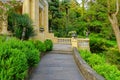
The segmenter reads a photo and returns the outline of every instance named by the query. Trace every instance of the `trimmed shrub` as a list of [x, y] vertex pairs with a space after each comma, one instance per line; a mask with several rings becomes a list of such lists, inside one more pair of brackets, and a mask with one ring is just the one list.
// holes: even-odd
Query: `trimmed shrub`
[[23, 80], [27, 73], [28, 65], [27, 64], [27, 60], [25, 54], [19, 50], [15, 49], [11, 49], [10, 47], [6, 47], [9, 45], [3, 44], [4, 45], [0, 47], [0, 80]]
[[39, 62], [40, 60], [40, 54], [38, 50], [36, 49], [30, 50], [29, 48], [25, 48], [21, 50], [26, 56], [27, 61], [29, 68], [32, 67], [36, 66]]
[[6, 41], [8, 42], [5, 42], [5, 44], [10, 46], [10, 48], [15, 49], [21, 50], [21, 52], [23, 52], [26, 56], [27, 62], [29, 66], [29, 67], [33, 67], [34, 66], [39, 62], [40, 58], [38, 57], [40, 57], [40, 53], [35, 47], [33, 43], [29, 41], [21, 41], [17, 39], [13, 38], [10, 39]]
[[46, 45], [46, 50], [49, 51], [51, 51], [53, 47], [53, 44], [51, 40], [47, 39], [44, 41], [45, 47]]
[[23, 80], [26, 75], [28, 68], [32, 67], [38, 64], [38, 63], [40, 59], [40, 54], [38, 50], [37, 50], [32, 42], [28, 41], [21, 41], [15, 38], [8, 38], [10, 39], [6, 39], [4, 42], [0, 43], [3, 45], [0, 45], [0, 80]]
[[37, 65], [40, 59], [40, 52], [46, 51], [46, 47], [47, 45], [47, 50], [51, 50], [53, 45], [51, 40], [47, 40], [45, 41], [46, 45], [40, 41], [22, 41], [18, 39], [14, 38], [1, 37], [0, 40], [0, 80], [24, 80], [25, 77], [27, 73], [28, 68], [33, 67]]
[[33, 41], [33, 43], [37, 49], [41, 52], [45, 52], [46, 51], [46, 47], [44, 43], [38, 40], [34, 40], [36, 41]]

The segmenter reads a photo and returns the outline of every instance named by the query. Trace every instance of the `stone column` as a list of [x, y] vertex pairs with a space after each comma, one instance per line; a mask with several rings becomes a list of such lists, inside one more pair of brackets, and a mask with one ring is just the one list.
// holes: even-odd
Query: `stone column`
[[71, 38], [72, 48], [76, 47], [77, 49], [78, 47], [78, 43], [76, 38]]
[[24, 0], [23, 4], [23, 8], [22, 11], [23, 9], [22, 13], [24, 14], [28, 14], [30, 17], [30, 0]]
[[39, 4], [39, 23], [40, 27], [44, 27], [44, 7], [40, 2]]
[[39, 33], [39, 0], [31, 0], [31, 4], [30, 2], [31, 6], [31, 7], [30, 11], [31, 9], [30, 13], [31, 15], [30, 16], [33, 21], [33, 26], [36, 36], [35, 37], [36, 39]]
[[44, 25], [45, 31], [47, 34], [49, 30], [48, 29], [48, 4], [46, 0], [43, 1], [45, 5], [44, 6]]

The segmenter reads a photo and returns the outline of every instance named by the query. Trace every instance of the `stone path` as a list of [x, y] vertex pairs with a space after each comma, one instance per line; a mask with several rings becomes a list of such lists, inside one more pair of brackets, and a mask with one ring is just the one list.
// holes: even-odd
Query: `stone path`
[[54, 44], [53, 50], [66, 51], [72, 51], [72, 49], [71, 45], [58, 44]]
[[[42, 58], [38, 66], [31, 76], [30, 79], [31, 80], [84, 80], [83, 76], [82, 75], [79, 71], [77, 65], [76, 65], [72, 55], [70, 54], [60, 54], [60, 51], [51, 51], [53, 52], [50, 52]], [[62, 49], [61, 46], [60, 48]], [[55, 50], [55, 48], [53, 49]]]

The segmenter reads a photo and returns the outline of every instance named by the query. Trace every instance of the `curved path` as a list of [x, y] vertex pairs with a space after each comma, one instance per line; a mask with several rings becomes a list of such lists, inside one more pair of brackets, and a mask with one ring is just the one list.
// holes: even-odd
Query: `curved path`
[[[55, 45], [53, 51], [50, 52], [42, 58], [38, 66], [33, 73], [30, 78], [30, 80], [84, 80], [84, 79], [81, 73], [80, 73], [78, 68], [71, 53], [73, 53], [70, 50], [71, 47], [67, 45], [67, 47], [65, 44], [63, 48], [61, 45]], [[63, 53], [67, 53], [68, 54], [63, 54]], [[69, 51], [68, 49], [69, 47]], [[63, 51], [64, 50], [66, 51]]]

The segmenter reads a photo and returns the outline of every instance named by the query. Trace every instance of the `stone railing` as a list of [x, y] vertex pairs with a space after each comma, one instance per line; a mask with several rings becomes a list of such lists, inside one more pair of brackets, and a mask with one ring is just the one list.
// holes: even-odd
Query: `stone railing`
[[60, 44], [71, 44], [71, 38], [57, 38], [57, 43]]
[[78, 48], [83, 49], [85, 49], [90, 50], [89, 41], [89, 39], [87, 37], [86, 39], [78, 38], [77, 40], [78, 46]]
[[53, 43], [58, 44], [68, 44], [73, 46], [71, 47], [76, 47], [77, 48], [90, 50], [89, 41], [89, 39], [87, 37], [86, 39], [80, 38], [58, 38], [56, 37], [52, 39]]
[[78, 50], [75, 48], [73, 48], [73, 55], [76, 63], [79, 69], [85, 78], [87, 80], [105, 80], [105, 79], [94, 71], [87, 63], [83, 60], [79, 54]]

